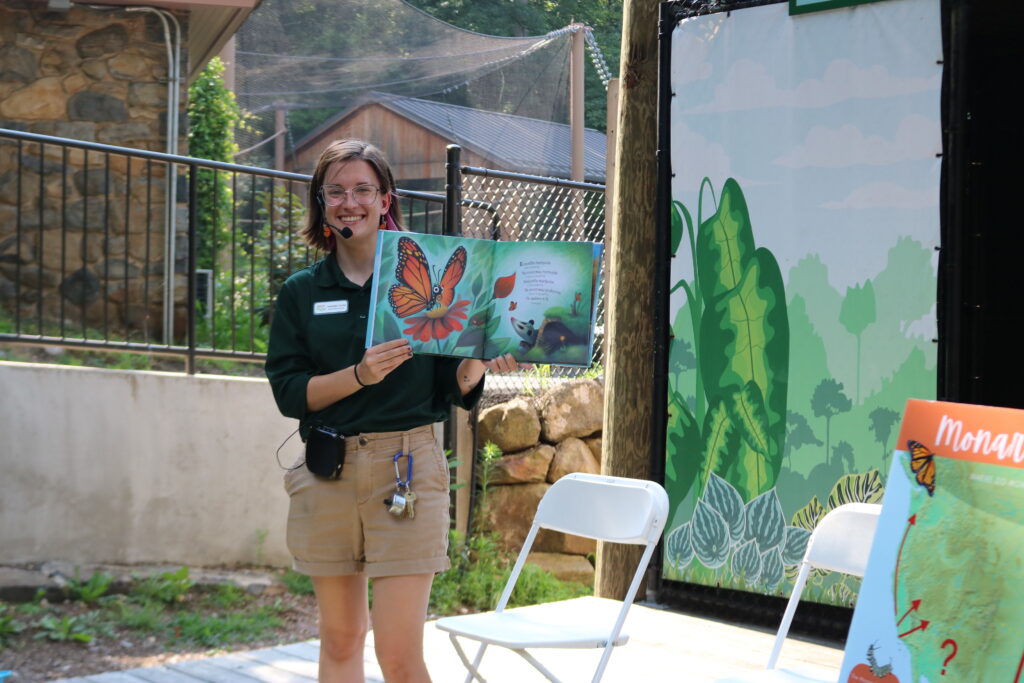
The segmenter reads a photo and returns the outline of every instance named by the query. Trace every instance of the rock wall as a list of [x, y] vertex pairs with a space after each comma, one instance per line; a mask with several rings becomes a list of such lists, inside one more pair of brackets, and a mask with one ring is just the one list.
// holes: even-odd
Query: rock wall
[[[95, 326], [120, 322], [137, 329], [147, 322], [159, 323], [163, 272], [165, 181], [166, 167], [120, 156], [68, 149], [66, 155], [60, 147], [1, 140], [0, 145], [0, 302], [10, 314], [18, 304], [23, 318], [35, 321], [41, 297], [44, 319], [52, 322], [62, 313], [66, 319]], [[61, 137], [166, 152], [168, 57], [161, 23], [150, 13], [92, 9], [76, 6], [64, 12], [48, 11], [45, 1], [11, 0], [0, 5], [0, 127]], [[186, 155], [184, 110], [187, 88], [181, 85], [179, 118], [182, 134], [178, 152]], [[184, 302], [184, 277], [179, 275], [175, 291]], [[187, 37], [187, 13], [176, 14]], [[181, 59], [187, 60], [187, 45], [182, 46]], [[180, 234], [181, 257], [187, 244]]]
[[[504, 454], [496, 461], [490, 479], [486, 524], [497, 532], [504, 547], [518, 552], [529, 531], [538, 503], [550, 486], [561, 477], [574, 472], [600, 473], [603, 402], [603, 384], [594, 380], [579, 380], [560, 385], [537, 397], [520, 397], [490, 407], [481, 412], [478, 429], [478, 444], [493, 442]], [[545, 530], [540, 533], [534, 544], [530, 560], [564, 579], [593, 583], [593, 568], [587, 556], [596, 552], [596, 542]]]

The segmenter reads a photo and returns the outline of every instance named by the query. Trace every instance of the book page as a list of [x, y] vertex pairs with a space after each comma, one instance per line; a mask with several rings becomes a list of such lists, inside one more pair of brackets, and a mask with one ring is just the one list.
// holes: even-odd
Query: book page
[[495, 306], [490, 324], [488, 352], [511, 353], [521, 362], [589, 366], [592, 359], [593, 331], [601, 263], [601, 245], [588, 242], [501, 242], [496, 244], [493, 269], [496, 283], [504, 282], [507, 286], [495, 289]]
[[964, 681], [1014, 683], [1024, 681], [1024, 539], [1024, 411], [932, 401], [909, 400], [906, 409], [872, 549], [848, 637], [840, 680], [844, 683]]
[[481, 358], [484, 348], [482, 331], [487, 325], [486, 308], [481, 312], [480, 301], [490, 301], [490, 285], [493, 242], [484, 240], [381, 230], [378, 239], [375, 274], [366, 343], [367, 347], [398, 338], [408, 338], [415, 353]]

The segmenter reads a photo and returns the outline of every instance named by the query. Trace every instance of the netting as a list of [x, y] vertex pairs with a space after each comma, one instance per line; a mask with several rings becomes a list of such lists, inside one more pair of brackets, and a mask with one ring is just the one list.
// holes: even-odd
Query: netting
[[[414, 97], [561, 123], [568, 123], [571, 34], [579, 27], [566, 27], [541, 36], [499, 37], [458, 29], [400, 0], [351, 0], [341, 3], [320, 0], [264, 0], [236, 36], [236, 93], [240, 105], [254, 116], [248, 130], [240, 132], [236, 141], [245, 152], [236, 159], [242, 164], [269, 164], [274, 146], [264, 144], [278, 131], [276, 112], [285, 111], [288, 150], [315, 128], [364, 101], [400, 97]], [[607, 81], [609, 70], [591, 34], [584, 29], [591, 61], [603, 83]]]

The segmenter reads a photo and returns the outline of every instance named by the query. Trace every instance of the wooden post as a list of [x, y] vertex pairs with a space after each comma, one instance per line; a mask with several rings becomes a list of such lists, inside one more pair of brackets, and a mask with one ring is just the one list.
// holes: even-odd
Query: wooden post
[[[654, 270], [657, 169], [658, 3], [651, 0], [627, 0], [624, 7], [620, 79], [620, 109], [616, 139], [616, 173], [613, 207], [614, 238], [609, 256], [606, 326], [608, 353], [606, 357], [602, 470], [603, 474], [649, 479], [652, 403], [650, 383], [637, 380], [654, 376], [652, 316], [655, 278]], [[598, 547], [594, 594], [622, 600], [642, 548], [601, 543]]]
[[[606, 134], [605, 206], [605, 226], [604, 237], [605, 253], [610, 254], [613, 247], [614, 235], [614, 197], [615, 179], [617, 170], [615, 156], [618, 127], [619, 101], [619, 78], [609, 79], [607, 93]], [[606, 295], [605, 314], [601, 322], [605, 331], [602, 341], [602, 362], [607, 365], [608, 353], [607, 316], [608, 300]]]

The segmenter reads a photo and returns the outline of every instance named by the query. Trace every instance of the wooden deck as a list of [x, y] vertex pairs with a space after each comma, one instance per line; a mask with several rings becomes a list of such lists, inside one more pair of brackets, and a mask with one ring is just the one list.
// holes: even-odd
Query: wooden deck
[[[688, 683], [705, 683], [764, 667], [775, 634], [708, 620], [637, 604], [630, 611], [624, 630], [630, 634], [629, 643], [614, 650], [603, 681], [618, 682], [684, 681]], [[150, 668], [142, 668], [64, 680], [59, 683], [252, 683], [257, 680], [272, 683], [307, 683], [317, 679], [318, 640], [284, 646], [250, 651]], [[842, 657], [841, 649], [790, 638], [783, 649], [780, 665], [836, 680]], [[425, 628], [425, 649], [428, 668], [435, 683], [462, 681], [466, 673], [446, 635], [428, 622]], [[480, 671], [490, 683], [519, 683], [542, 680], [541, 675], [515, 654], [493, 647], [488, 649]], [[536, 657], [566, 682], [589, 681], [601, 653], [596, 650], [576, 651], [534, 651]], [[594, 619], [617, 604], [595, 598], [578, 599], [520, 609], [578, 614]], [[384, 683], [373, 654], [372, 633], [365, 652], [366, 683]]]

